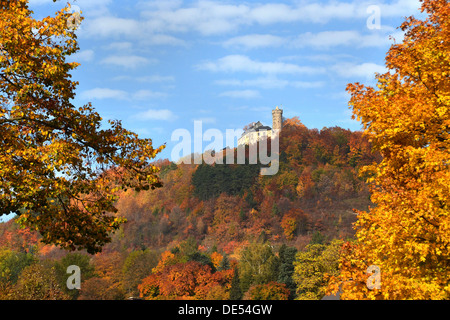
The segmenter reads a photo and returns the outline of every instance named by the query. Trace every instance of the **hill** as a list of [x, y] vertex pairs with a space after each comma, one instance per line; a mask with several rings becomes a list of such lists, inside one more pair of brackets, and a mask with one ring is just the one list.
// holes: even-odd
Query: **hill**
[[[356, 220], [352, 209], [364, 209], [370, 204], [369, 193], [364, 177], [357, 176], [359, 168], [380, 159], [371, 152], [370, 143], [363, 138], [361, 132], [354, 132], [337, 127], [319, 130], [306, 128], [296, 117], [285, 121], [280, 140], [280, 170], [275, 176], [259, 176], [259, 165], [229, 165], [223, 164], [211, 165], [203, 164], [197, 165], [175, 164], [166, 160], [158, 163], [161, 168], [160, 175], [163, 181], [163, 188], [143, 193], [125, 192], [121, 195], [118, 205], [119, 213], [127, 218], [128, 222], [108, 247], [111, 251], [121, 247], [163, 247], [193, 237], [205, 246], [224, 248], [233, 243], [238, 243], [257, 238], [263, 233], [271, 242], [287, 242], [299, 248], [309, 243], [313, 234], [319, 232], [327, 239], [352, 237], [351, 223]], [[291, 219], [291, 227], [286, 226]]]
[[[217, 252], [222, 258], [226, 255], [236, 265], [239, 261], [243, 251], [250, 245], [267, 242], [279, 250], [283, 245], [298, 251], [306, 250], [308, 244], [328, 244], [334, 239], [347, 239], [353, 236], [352, 224], [356, 219], [353, 209], [366, 209], [371, 204], [369, 191], [364, 178], [358, 175], [359, 167], [381, 160], [378, 155], [372, 153], [370, 143], [363, 137], [361, 132], [354, 132], [339, 127], [325, 128], [321, 130], [307, 128], [297, 118], [285, 119], [280, 137], [280, 165], [278, 173], [272, 176], [263, 176], [259, 174], [260, 165], [236, 164], [177, 164], [167, 160], [159, 160], [154, 164], [161, 168], [159, 174], [163, 184], [162, 188], [137, 193], [131, 190], [123, 191], [117, 204], [118, 214], [128, 220], [114, 236], [112, 242], [105, 246], [102, 253], [94, 256], [91, 260], [106, 278], [109, 269], [118, 268], [116, 276], [108, 276], [110, 283], [104, 285], [113, 297], [116, 289], [123, 286], [123, 270], [125, 262], [133, 252], [149, 250], [155, 255], [153, 266], [158, 262], [164, 265], [165, 257], [182, 252], [184, 258], [179, 258], [178, 263], [190, 261], [203, 262], [212, 266], [212, 253]], [[54, 247], [39, 244], [39, 236], [31, 230], [18, 230], [16, 224], [11, 221], [0, 225], [0, 247], [8, 250], [33, 252], [42, 259], [58, 261], [68, 254]], [[152, 271], [148, 271], [133, 281], [133, 294], [137, 294], [137, 284]]]

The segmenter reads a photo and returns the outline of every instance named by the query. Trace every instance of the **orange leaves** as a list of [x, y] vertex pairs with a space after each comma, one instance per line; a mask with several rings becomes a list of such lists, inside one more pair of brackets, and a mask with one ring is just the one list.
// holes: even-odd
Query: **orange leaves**
[[224, 294], [230, 287], [232, 276], [232, 269], [223, 271], [212, 273], [211, 268], [198, 262], [192, 262], [180, 263], [164, 267], [159, 271], [144, 279], [138, 287], [141, 297], [148, 299], [207, 299], [210, 291], [215, 287], [219, 286], [225, 289]]
[[288, 300], [290, 293], [289, 289], [283, 284], [272, 281], [266, 284], [255, 285], [249, 288], [245, 295], [244, 299], [253, 300]]
[[220, 253], [216, 252], [212, 252], [214, 253], [211, 253], [211, 260], [215, 268], [218, 268], [221, 262], [222, 262], [223, 257]]
[[295, 208], [294, 208], [285, 213], [282, 219], [281, 223], [282, 229], [283, 227], [284, 234], [287, 240], [292, 240], [294, 236], [298, 226], [298, 222], [300, 217], [304, 215], [303, 211], [299, 209]]
[[168, 251], [164, 251], [161, 256], [160, 261], [159, 261], [157, 266], [152, 270], [153, 274], [155, 274], [162, 271], [165, 267], [172, 265], [178, 262], [176, 259], [175, 255], [172, 252]]
[[110, 215], [118, 210], [114, 207], [120, 187], [132, 188], [136, 191], [152, 189], [162, 186], [156, 173], [160, 170], [149, 162], [165, 147], [153, 148], [151, 139], [141, 139], [135, 134], [122, 127], [120, 121], [110, 121], [110, 129], [100, 129], [102, 119], [89, 104], [77, 109], [72, 103], [77, 83], [71, 80], [71, 71], [80, 64], [66, 61], [67, 57], [79, 50], [74, 31], [69, 28], [67, 8], [63, 8], [53, 17], [47, 17], [40, 20], [35, 19], [27, 6], [28, 1], [16, 0], [0, 7], [0, 120], [0, 130], [2, 137], [0, 144], [0, 174], [3, 178], [0, 184], [0, 208], [2, 212], [18, 212], [23, 209], [24, 216], [20, 221], [27, 226], [40, 231], [44, 243], [52, 243], [71, 250], [86, 249], [91, 253], [99, 251], [104, 244], [110, 241], [110, 233], [118, 228], [126, 220]]
[[[352, 95], [350, 102], [355, 116], [363, 122], [365, 135], [369, 137], [375, 149], [381, 152], [383, 159], [381, 163], [364, 168], [364, 172], [370, 172], [373, 189], [372, 200], [378, 205], [369, 212], [359, 212], [356, 228], [357, 246], [346, 252], [342, 265], [342, 277], [353, 280], [345, 284], [343, 297], [351, 299], [368, 298], [399, 299], [448, 299], [450, 292], [448, 285], [450, 253], [448, 249], [450, 236], [449, 186], [450, 176], [448, 162], [450, 151], [450, 88], [448, 76], [450, 69], [450, 47], [449, 43], [450, 25], [450, 2], [443, 0], [424, 0], [421, 8], [428, 13], [427, 20], [423, 21], [410, 17], [400, 27], [407, 32], [403, 42], [392, 46], [386, 56], [386, 65], [391, 71], [378, 77], [378, 90], [358, 84], [350, 84], [347, 89]], [[381, 268], [382, 280], [381, 292], [377, 295], [363, 286], [365, 263], [375, 263]]]

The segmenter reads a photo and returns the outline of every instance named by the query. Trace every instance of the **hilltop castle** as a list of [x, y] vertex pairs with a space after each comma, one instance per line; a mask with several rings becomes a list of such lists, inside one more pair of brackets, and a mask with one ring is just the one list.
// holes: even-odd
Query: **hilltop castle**
[[238, 145], [247, 145], [255, 143], [265, 137], [272, 137], [272, 135], [278, 132], [282, 129], [282, 116], [283, 110], [277, 106], [272, 112], [272, 129], [268, 126], [264, 126], [260, 121], [252, 124], [242, 135], [238, 140]]

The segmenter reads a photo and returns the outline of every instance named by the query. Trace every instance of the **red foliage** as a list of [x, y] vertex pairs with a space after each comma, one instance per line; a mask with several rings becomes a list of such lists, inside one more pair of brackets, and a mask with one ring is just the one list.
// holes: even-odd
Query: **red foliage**
[[213, 273], [210, 266], [202, 264], [198, 262], [191, 261], [189, 262], [166, 266], [160, 271], [151, 275], [144, 279], [138, 287], [141, 297], [148, 299], [205, 299], [212, 288], [216, 286], [220, 286], [228, 290], [231, 284], [232, 274], [231, 270], [222, 271]]

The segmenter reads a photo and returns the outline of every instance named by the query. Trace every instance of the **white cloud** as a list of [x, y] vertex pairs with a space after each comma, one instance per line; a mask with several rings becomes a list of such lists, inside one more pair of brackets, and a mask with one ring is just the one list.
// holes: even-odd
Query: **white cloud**
[[148, 109], [148, 110], [137, 114], [131, 117], [134, 118], [132, 119], [145, 121], [146, 120], [159, 120], [164, 121], [175, 120], [177, 117], [171, 110], [167, 109]]
[[[151, 45], [186, 45], [185, 41], [168, 34], [179, 33], [196, 32], [206, 36], [224, 34], [236, 31], [245, 26], [283, 24], [298, 22], [305, 23], [326, 23], [332, 20], [351, 20], [360, 19], [364, 28], [365, 21], [370, 15], [366, 10], [374, 1], [361, 1], [355, 0], [345, 3], [330, 0], [324, 3], [315, 3], [311, 1], [303, 1], [291, 4], [282, 4], [274, 2], [265, 4], [248, 2], [234, 4], [223, 1], [200, 0], [195, 2], [171, 1], [156, 1], [138, 2], [135, 9], [139, 12], [140, 17], [135, 19], [114, 17], [106, 14], [98, 15], [94, 18], [83, 21], [83, 34], [94, 37], [118, 37], [123, 36], [141, 39]], [[379, 4], [382, 17], [396, 17], [417, 14], [421, 3], [417, 0], [398, 0], [391, 3]], [[84, 0], [78, 5], [88, 13], [96, 7], [92, 3], [98, 4], [90, 0]], [[255, 46], [266, 46], [265, 38], [253, 38]], [[106, 8], [110, 0], [101, 1], [102, 7]], [[239, 38], [234, 40], [239, 42]]]
[[[366, 19], [370, 16], [366, 11], [369, 6], [374, 4], [372, 0], [363, 1], [355, 0], [348, 2], [329, 1], [324, 3], [317, 3], [310, 1], [303, 1], [293, 4], [283, 4], [275, 2], [262, 4], [249, 2], [237, 4], [232, 4], [224, 2], [201, 0], [185, 6], [182, 1], [171, 1], [167, 4], [156, 4], [152, 2], [142, 6], [142, 17], [150, 21], [148, 25], [150, 29], [160, 32], [184, 32], [195, 31], [205, 35], [221, 34], [236, 30], [242, 26], [255, 25], [268, 25], [282, 23], [303, 22], [326, 23], [332, 20]], [[395, 17], [415, 14], [420, 6], [419, 0], [398, 0], [391, 3], [379, 5], [383, 17]]]
[[258, 90], [237, 90], [235, 91], [230, 91], [222, 92], [219, 96], [223, 97], [238, 98], [249, 99], [258, 98], [261, 96]]
[[93, 60], [95, 54], [93, 50], [87, 49], [89, 50], [83, 50], [71, 55], [70, 60], [77, 62], [89, 62]]
[[241, 55], [229, 55], [215, 61], [203, 62], [195, 67], [200, 70], [205, 70], [213, 72], [231, 72], [229, 73], [238, 72], [259, 73], [266, 74], [316, 74], [325, 72], [324, 68], [315, 68], [307, 66], [298, 66], [298, 65], [281, 62], [263, 62], [252, 60], [249, 57]]
[[163, 98], [167, 96], [167, 93], [161, 92], [157, 92], [149, 90], [139, 90], [132, 95], [132, 98], [135, 100], [145, 100], [159, 98]]
[[216, 84], [224, 86], [252, 87], [256, 87], [266, 89], [293, 87], [298, 88], [317, 88], [322, 87], [326, 84], [321, 81], [308, 81], [286, 80], [271, 76], [265, 77], [260, 77], [253, 79], [247, 79], [243, 80], [239, 79], [224, 79], [215, 81]]
[[133, 81], [151, 83], [161, 83], [174, 82], [176, 77], [170, 76], [154, 75], [133, 77], [126, 75], [123, 75], [112, 78], [112, 80], [117, 81]]
[[216, 118], [212, 117], [202, 117], [200, 118], [192, 119], [193, 123], [195, 121], [201, 121], [203, 125], [204, 124], [215, 124], [217, 120]]
[[268, 47], [278, 47], [282, 45], [287, 41], [281, 37], [268, 34], [251, 34], [247, 35], [235, 37], [228, 40], [222, 44], [226, 47], [234, 47], [246, 49], [252, 49]]
[[94, 19], [90, 19], [82, 21], [83, 34], [93, 37], [105, 37], [132, 36], [140, 33], [140, 29], [138, 20], [121, 18], [109, 16], [102, 16]]
[[307, 32], [300, 35], [290, 43], [291, 46], [296, 47], [310, 47], [318, 49], [327, 49], [331, 47], [342, 46], [350, 46], [359, 48], [370, 47], [379, 47], [388, 46], [394, 42], [390, 38], [391, 35], [396, 38], [397, 43], [403, 39], [403, 32], [396, 32], [392, 33], [380, 31], [378, 30], [369, 34], [361, 34], [360, 32], [352, 30], [346, 30], [344, 31], [324, 31], [316, 33]]
[[332, 69], [334, 71], [339, 75], [346, 78], [363, 78], [367, 80], [370, 79], [374, 79], [375, 73], [384, 73], [388, 71], [384, 66], [373, 63], [351, 64], [353, 63], [341, 63], [333, 66]]
[[180, 46], [187, 46], [187, 44], [184, 40], [177, 38], [176, 37], [164, 34], [147, 34], [147, 36], [142, 38], [141, 43], [145, 45], [161, 45]]
[[205, 35], [219, 34], [235, 30], [239, 26], [245, 22], [245, 17], [249, 10], [248, 5], [233, 5], [210, 1], [199, 1], [191, 6], [181, 7], [182, 2], [173, 3], [169, 6], [154, 6], [148, 10], [142, 10], [142, 17], [149, 22], [148, 27], [157, 32], [182, 32], [195, 31]]
[[245, 50], [285, 46], [285, 47], [298, 48], [310, 47], [316, 49], [327, 49], [338, 46], [342, 46], [362, 48], [367, 47], [379, 47], [388, 46], [394, 42], [390, 38], [391, 34], [399, 43], [403, 38], [403, 32], [399, 31], [394, 32], [389, 28], [385, 26], [382, 30], [377, 30], [368, 34], [363, 34], [354, 30], [345, 30], [341, 31], [333, 30], [315, 33], [309, 32], [303, 33], [295, 37], [283, 37], [267, 34], [252, 34], [234, 37], [223, 42], [223, 46], [227, 48], [241, 49]]
[[107, 50], [118, 51], [131, 51], [133, 45], [131, 42], [127, 41], [123, 41], [121, 42], [113, 42], [111, 43], [107, 46], [106, 47]]
[[[170, 35], [161, 33], [157, 31], [158, 29], [153, 26], [151, 21], [126, 18], [122, 18], [110, 16], [103, 16], [88, 20], [82, 23], [82, 34], [88, 37], [97, 38], [116, 38], [124, 37], [127, 39], [133, 39], [138, 40], [145, 45], [159, 45], [182, 46], [186, 46], [186, 42], [183, 40]], [[124, 47], [120, 48], [121, 44], [126, 47], [126, 42], [117, 42], [116, 45], [120, 47], [116, 49], [125, 49]]]
[[123, 90], [112, 89], [108, 88], [95, 88], [88, 90], [84, 91], [79, 95], [84, 99], [92, 100], [95, 99], [108, 99], [129, 100], [127, 101], [136, 100], [144, 100], [162, 98], [167, 97], [167, 93], [148, 90], [139, 90], [133, 93], [128, 92]]
[[148, 59], [144, 57], [133, 55], [112, 55], [107, 57], [101, 61], [102, 64], [106, 64], [118, 66], [126, 68], [134, 69], [138, 67], [141, 67], [145, 65], [157, 63], [157, 59]]
[[309, 32], [299, 35], [298, 37], [292, 44], [296, 47], [326, 47], [331, 47], [341, 45], [349, 45], [354, 43], [357, 38], [358, 40], [360, 36], [357, 31], [322, 31], [324, 32], [314, 33]]
[[128, 97], [128, 93], [125, 91], [121, 90], [117, 90], [106, 88], [93, 88], [95, 89], [88, 90], [81, 93], [81, 97], [84, 99], [90, 99], [88, 100], [99, 99], [113, 99], [126, 100]]

